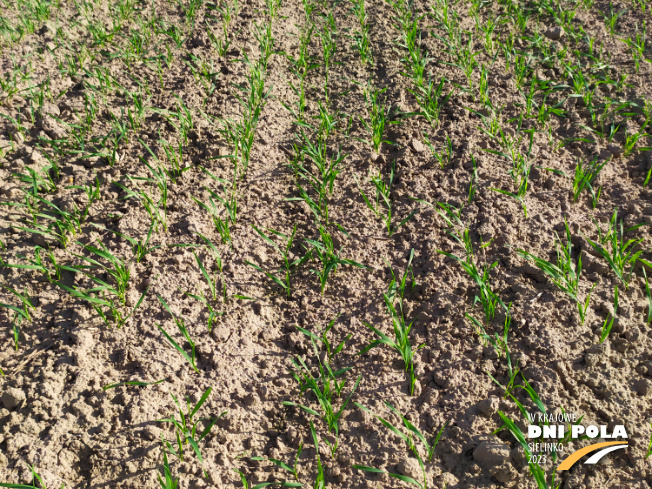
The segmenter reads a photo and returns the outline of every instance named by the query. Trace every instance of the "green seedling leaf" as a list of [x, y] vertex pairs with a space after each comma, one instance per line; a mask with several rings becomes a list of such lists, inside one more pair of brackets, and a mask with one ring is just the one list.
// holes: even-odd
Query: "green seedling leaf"
[[114, 388], [122, 386], [147, 386], [159, 384], [165, 382], [165, 379], [164, 379], [153, 382], [130, 381], [121, 382], [107, 385], [101, 388], [105, 391]]
[[194, 361], [176, 341], [158, 324], [155, 324], [168, 340], [173, 347], [185, 358], [195, 371], [195, 372], [199, 373], [199, 371], [195, 365]]
[[301, 404], [296, 403], [289, 401], [283, 401], [282, 404], [288, 406], [298, 407], [302, 409], [308, 413], [319, 417], [320, 415], [319, 413]]

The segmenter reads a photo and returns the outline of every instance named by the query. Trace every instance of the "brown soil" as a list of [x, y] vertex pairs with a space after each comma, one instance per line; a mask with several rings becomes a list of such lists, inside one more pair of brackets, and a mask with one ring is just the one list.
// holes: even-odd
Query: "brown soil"
[[[18, 38], [1, 40], [0, 76], [10, 81], [17, 66], [28, 76], [16, 79], [17, 94], [2, 90], [0, 113], [23, 122], [23, 135], [7, 117], [0, 120], [0, 258], [0, 284], [28, 294], [35, 307], [21, 324], [16, 351], [13, 330], [16, 312], [0, 307], [0, 482], [31, 483], [31, 464], [51, 487], [157, 488], [163, 460], [161, 436], [173, 443], [172, 425], [156, 421], [178, 415], [172, 396], [197, 402], [209, 386], [213, 391], [196, 415], [209, 418], [226, 412], [200, 444], [202, 465], [187, 444], [184, 460], [168, 455], [180, 488], [242, 487], [237, 469], [252, 483], [292, 479], [289, 473], [253, 455], [291, 461], [302, 443], [298, 479], [311, 488], [318, 468], [310, 421], [319, 435], [327, 488], [408, 487], [408, 483], [353, 468], [354, 463], [419, 478], [421, 470], [404, 442], [368, 413], [349, 403], [340, 421], [339, 447], [332, 458], [326, 447], [336, 439], [320, 418], [281, 403], [289, 401], [320, 409], [314, 396], [302, 393], [292, 374], [292, 360], [300, 355], [315, 374], [319, 362], [307, 337], [296, 326], [317, 332], [335, 318], [331, 342], [352, 336], [334, 362], [348, 380], [335, 405], [339, 407], [361, 375], [353, 401], [398, 424], [384, 402], [390, 403], [432, 441], [447, 422], [431, 462], [426, 462], [428, 488], [536, 487], [522, 448], [502, 423], [499, 410], [526, 430], [525, 420], [503, 387], [510, 381], [506, 358], [479, 337], [466, 313], [482, 320], [478, 286], [456, 262], [437, 251], [463, 256], [463, 248], [450, 235], [468, 228], [478, 267], [498, 263], [489, 273], [492, 290], [512, 309], [508, 343], [519, 386], [526, 378], [550, 413], [563, 410], [584, 415], [583, 424], [626, 425], [630, 447], [607, 456], [599, 465], [579, 465], [558, 478], [564, 488], [650, 487], [652, 475], [646, 453], [651, 434], [652, 348], [642, 261], [637, 263], [628, 289], [587, 242], [599, 238], [594, 221], [605, 231], [615, 208], [626, 228], [652, 220], [652, 188], [643, 184], [652, 164], [649, 138], [644, 135], [630, 155], [624, 152], [625, 137], [645, 128], [644, 101], [650, 99], [652, 65], [643, 59], [637, 72], [630, 50], [620, 39], [633, 36], [652, 15], [637, 3], [613, 5], [615, 13], [626, 9], [611, 36], [600, 12], [610, 12], [605, 1], [578, 7], [573, 24], [595, 40], [595, 61], [572, 51], [587, 51], [586, 43], [566, 34], [555, 40], [556, 21], [541, 8], [533, 12], [522, 36], [509, 19], [511, 2], [488, 3], [478, 12], [481, 22], [502, 15], [494, 37], [504, 42], [513, 31], [517, 50], [534, 55], [528, 81], [537, 78], [564, 85], [546, 102], [565, 111], [544, 125], [526, 116], [518, 128], [524, 100], [502, 50], [491, 61], [466, 1], [455, 4], [463, 30], [474, 32], [475, 86], [483, 63], [488, 70], [489, 94], [507, 135], [522, 135], [525, 152], [529, 130], [534, 128], [526, 219], [519, 201], [491, 189], [515, 190], [506, 158], [484, 150], [503, 151], [481, 128], [483, 106], [441, 41], [444, 32], [429, 15], [419, 21], [431, 80], [446, 78], [445, 93], [452, 92], [435, 127], [416, 114], [388, 126], [380, 155], [374, 152], [358, 116], [368, 117], [360, 85], [370, 78], [383, 92], [392, 120], [419, 109], [406, 76], [390, 3], [366, 2], [374, 66], [363, 64], [349, 37], [358, 27], [349, 2], [316, 6], [317, 27], [324, 25], [319, 13], [332, 9], [338, 30], [338, 46], [330, 72], [330, 112], [340, 118], [328, 147], [347, 153], [330, 200], [330, 218], [349, 233], [330, 227], [341, 255], [367, 267], [339, 266], [321, 295], [314, 258], [292, 271], [292, 298], [246, 261], [272, 271], [282, 265], [280, 255], [263, 241], [251, 225], [288, 234], [297, 226], [292, 258], [305, 254], [306, 240], [319, 240], [314, 216], [305, 204], [289, 199], [300, 195], [291, 163], [298, 129], [283, 104], [294, 104], [297, 79], [285, 54], [297, 56], [299, 28], [307, 23], [301, 1], [285, 1], [272, 25], [276, 51], [268, 63], [266, 86], [272, 93], [261, 113], [247, 175], [239, 184], [238, 218], [231, 235], [233, 246], [222, 243], [210, 217], [191, 197], [208, 203], [208, 191], [222, 188], [199, 167], [219, 178], [232, 179], [231, 150], [219, 129], [221, 118], [240, 119], [242, 110], [235, 96], [248, 75], [243, 53], [254, 61], [261, 56], [252, 28], [268, 21], [264, 2], [245, 0], [228, 30], [234, 42], [221, 58], [206, 33], [206, 24], [220, 33], [222, 22], [212, 3], [201, 4], [191, 27], [179, 3], [135, 2], [110, 41], [95, 43], [92, 28], [113, 26], [118, 6], [108, 2], [51, 5], [49, 20], [35, 18], [34, 3], [5, 0], [1, 19]], [[69, 292], [98, 286], [81, 273], [63, 269], [59, 287], [38, 271], [7, 266], [30, 263], [36, 246], [51, 250], [58, 263], [68, 266], [88, 265], [80, 256], [97, 258], [84, 247], [101, 243], [131, 266], [124, 310], [133, 308], [145, 290], [145, 299], [123, 327], [107, 326], [89, 302]], [[154, 184], [127, 178], [153, 178], [143, 162], [153, 163], [144, 143], [163, 160], [161, 138], [178, 145], [179, 132], [158, 110], [177, 110], [179, 98], [190, 110], [195, 124], [183, 149], [184, 174], [169, 186], [166, 230], [154, 231], [150, 244], [158, 247], [137, 264], [129, 242], [110, 230], [140, 239], [146, 237], [151, 221], [142, 204], [123, 191], [138, 185], [157, 196]], [[53, 182], [53, 188], [40, 187], [38, 195], [69, 213], [89, 201], [82, 187], [99, 181], [101, 196], [66, 249], [49, 237], [25, 231], [31, 218], [24, 204], [34, 185], [22, 179], [31, 170]], [[588, 108], [572, 96], [572, 82], [555, 58], [548, 67], [532, 44], [537, 34], [556, 53], [566, 48], [573, 62], [614, 81], [627, 74], [625, 85], [595, 84], [595, 108], [609, 100], [638, 103], [604, 118], [620, 125], [611, 142], [585, 129], [596, 128]], [[404, 303], [404, 315], [415, 322], [409, 336], [415, 352], [416, 387], [413, 397], [399, 355], [385, 346], [356, 354], [376, 338], [363, 322], [391, 334], [392, 328], [383, 297], [391, 281], [390, 267], [399, 275], [405, 270], [411, 250], [415, 250]], [[555, 262], [555, 232], [565, 241], [564, 219], [570, 225], [573, 259], [582, 254], [581, 299], [592, 289], [586, 320], [581, 326], [575, 302], [514, 250], [518, 247]], [[388, 176], [393, 161], [397, 169], [392, 194], [395, 224], [418, 208], [419, 212], [392, 236], [363, 202], [356, 181], [371, 194], [370, 174]], [[209, 333], [207, 307], [185, 293], [211, 295], [193, 252], [213, 271], [216, 259], [197, 232], [215, 242], [221, 256], [227, 297], [209, 301], [220, 313]], [[93, 152], [112, 129], [114, 116], [127, 124], [137, 92], [145, 102], [144, 119], [119, 142], [115, 164]], [[602, 191], [594, 209], [588, 191], [573, 202], [572, 185], [577, 159], [589, 160], [607, 161], [594, 186]], [[189, 350], [157, 294], [183, 319], [197, 346], [197, 374], [157, 328], [157, 324]], [[145, 54], [118, 57], [154, 15], [182, 32], [179, 46], [164, 32], [143, 40]], [[308, 112], [313, 117], [323, 99], [324, 70], [317, 66], [307, 77]], [[436, 210], [411, 198], [463, 207], [460, 223], [450, 229]], [[191, 55], [212, 63], [214, 91], [192, 74]], [[442, 168], [422, 140], [425, 131], [436, 149], [452, 139], [452, 160]], [[599, 344], [602, 325], [612, 308], [615, 285], [620, 291], [617, 318], [608, 338]], [[502, 335], [505, 312], [499, 309], [494, 319], [483, 323], [488, 335]], [[632, 239], [644, 238], [635, 250], [651, 249], [649, 226], [625, 234]], [[100, 94], [96, 67], [112, 75], [117, 84]], [[510, 391], [531, 412], [538, 410], [522, 387]], [[0, 302], [18, 307], [21, 302], [7, 288], [0, 290]], [[72, 74], [66, 59], [84, 52], [83, 68]], [[156, 57], [170, 49], [172, 63], [156, 73]], [[102, 387], [117, 382], [160, 380], [159, 385]], [[318, 63], [324, 56], [316, 33], [309, 48]], [[85, 105], [93, 95], [97, 111], [87, 127]], [[15, 33], [27, 18], [36, 24], [21, 37]], [[428, 14], [431, 6], [417, 0], [414, 12]], [[563, 456], [589, 442], [573, 442], [566, 446]], [[43, 108], [36, 110], [41, 86], [46, 86]], [[543, 468], [552, 475], [555, 465], [549, 456]], [[73, 138], [81, 126], [84, 147]], [[112, 278], [90, 270], [111, 285]], [[470, 182], [476, 193], [468, 203]]]

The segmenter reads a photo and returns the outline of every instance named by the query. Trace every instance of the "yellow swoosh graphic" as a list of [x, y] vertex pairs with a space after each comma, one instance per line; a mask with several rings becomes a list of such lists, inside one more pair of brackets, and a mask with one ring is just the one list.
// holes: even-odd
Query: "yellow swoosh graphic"
[[619, 441], [614, 442], [604, 442], [591, 445], [588, 446], [576, 451], [570, 455], [557, 467], [556, 471], [562, 471], [569, 470], [579, 459], [588, 454], [595, 451], [605, 447], [616, 445], [627, 445], [627, 442]]

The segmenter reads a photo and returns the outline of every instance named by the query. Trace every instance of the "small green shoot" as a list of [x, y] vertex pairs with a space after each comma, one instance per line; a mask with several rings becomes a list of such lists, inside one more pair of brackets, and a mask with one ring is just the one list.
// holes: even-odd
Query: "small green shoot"
[[310, 429], [313, 440], [315, 446], [315, 450], [317, 459], [317, 472], [314, 484], [312, 489], [325, 489], [325, 476], [319, 450], [319, 439], [313, 424], [310, 420]]
[[642, 269], [644, 277], [645, 283], [645, 295], [647, 299], [648, 305], [648, 310], [646, 320], [646, 324], [652, 324], [652, 294], [644, 266]]
[[367, 267], [353, 260], [340, 257], [342, 249], [336, 250], [331, 234], [325, 227], [320, 225], [319, 230], [321, 237], [321, 241], [311, 240], [305, 242], [313, 248], [307, 253], [316, 257], [322, 265], [322, 270], [316, 268], [309, 270], [319, 278], [320, 284], [320, 292], [323, 296], [330, 273], [335, 273], [339, 265], [347, 265], [354, 266], [358, 268], [366, 269]]
[[380, 101], [380, 95], [385, 92], [387, 88], [380, 89], [373, 87], [369, 81], [367, 85], [363, 90], [364, 97], [369, 119], [367, 120], [360, 116], [360, 120], [372, 138], [370, 142], [377, 154], [380, 150], [382, 143], [389, 143], [389, 141], [383, 140], [385, 129], [387, 123], [390, 110], [389, 106]]
[[516, 249], [517, 253], [523, 258], [534, 263], [534, 265], [551, 278], [555, 285], [577, 303], [579, 313], [582, 325], [584, 323], [592, 289], [587, 295], [585, 301], [580, 300], [578, 295], [579, 289], [580, 276], [582, 268], [582, 260], [580, 251], [575, 264], [572, 258], [572, 246], [570, 228], [565, 220], [566, 241], [566, 245], [563, 245], [561, 240], [557, 234], [555, 244], [557, 256], [556, 265], [544, 259], [537, 257], [526, 251], [521, 249]]
[[613, 311], [608, 314], [602, 326], [600, 339], [600, 343], [604, 342], [607, 338], [613, 326], [614, 321], [617, 316], [617, 312], [619, 303], [619, 299], [618, 286], [616, 286], [614, 293], [614, 300]]
[[[368, 323], [363, 322], [364, 325], [376, 334], [379, 338], [373, 341], [359, 352], [358, 355], [364, 354], [376, 346], [385, 345], [397, 351], [403, 359], [405, 370], [409, 375], [410, 382], [409, 387], [410, 396], [414, 394], [414, 389], [416, 381], [416, 377], [414, 371], [414, 351], [410, 339], [410, 332], [414, 321], [408, 323], [405, 316], [404, 305], [404, 298], [407, 276], [412, 273], [411, 263], [414, 257], [414, 249], [412, 249], [403, 275], [399, 282], [391, 267], [390, 269], [392, 280], [386, 293], [383, 293], [383, 298], [392, 322], [394, 335], [394, 339], [390, 338], [377, 328]], [[414, 276], [412, 275], [412, 287], [415, 286]], [[393, 304], [398, 303], [398, 308]]]
[[356, 390], [361, 380], [361, 376], [358, 377], [348, 397], [342, 403], [338, 410], [334, 405], [334, 397], [340, 397], [346, 383], [346, 379], [339, 381], [338, 378], [350, 370], [350, 367], [333, 371], [329, 363], [321, 361], [317, 347], [313, 339], [313, 345], [316, 355], [319, 360], [319, 376], [315, 378], [301, 357], [297, 357], [298, 365], [293, 359], [294, 370], [291, 375], [299, 384], [301, 392], [311, 391], [317, 399], [322, 412], [320, 413], [302, 404], [284, 400], [283, 405], [300, 408], [307, 413], [321, 418], [327, 425], [329, 430], [335, 437], [334, 444], [327, 441], [333, 456], [338, 448], [339, 436], [339, 420]]
[[[295, 479], [295, 480], [299, 481], [298, 468], [298, 461], [302, 451], [303, 447], [303, 441], [299, 445], [298, 449], [293, 461], [290, 465], [280, 460], [272, 458], [254, 456], [250, 459], [257, 461], [267, 461], [271, 462], [275, 465], [291, 473]], [[301, 487], [302, 484], [298, 485], [292, 487]]]
[[310, 338], [314, 348], [321, 344], [321, 350], [327, 354], [324, 363], [330, 366], [332, 363], [334, 356], [342, 351], [347, 341], [349, 341], [352, 335], [348, 334], [341, 342], [336, 345], [332, 344], [328, 337], [328, 334], [332, 329], [338, 316], [330, 321], [328, 325], [320, 332], [316, 334], [304, 328], [297, 326], [297, 329]]
[[505, 356], [510, 376], [514, 376], [514, 371], [512, 363], [510, 351], [508, 345], [508, 338], [512, 317], [510, 312], [511, 306], [511, 302], [507, 307], [507, 312], [505, 316], [505, 320], [502, 335], [501, 337], [496, 331], [493, 337], [487, 333], [482, 323], [468, 313], [464, 315], [472, 322], [473, 326], [485, 347], [491, 344], [500, 359]]
[[449, 135], [447, 133], [444, 147], [442, 151], [440, 152], [437, 151], [430, 140], [425, 130], [423, 133], [424, 141], [431, 151], [439, 163], [441, 168], [448, 164], [452, 161], [453, 154], [452, 141]]
[[483, 308], [485, 315], [485, 320], [488, 324], [494, 317], [497, 306], [499, 305], [506, 309], [506, 307], [502, 300], [494, 293], [489, 283], [489, 274], [492, 269], [497, 266], [498, 262], [495, 262], [488, 266], [482, 267], [482, 274], [475, 263], [472, 244], [469, 234], [469, 230], [465, 228], [462, 238], [451, 232], [448, 233], [465, 248], [465, 258], [461, 258], [457, 256], [447, 252], [439, 250], [437, 252], [446, 256], [458, 262], [469, 276], [476, 283], [479, 288], [480, 294], [475, 296], [473, 305], [480, 302]]
[[[92, 258], [79, 255], [74, 255], [94, 266], [100, 268], [109, 276], [113, 279], [115, 285], [110, 287], [110, 291], [114, 293], [122, 304], [126, 304], [126, 294], [128, 287], [131, 272], [129, 263], [124, 261], [112, 253], [108, 249], [103, 243], [99, 243], [100, 248], [90, 245], [84, 246], [87, 250], [100, 258], [104, 259], [109, 264], [105, 264]], [[91, 279], [104, 286], [106, 282], [86, 274]]]
[[[29, 466], [31, 471], [32, 479], [32, 485], [22, 484], [0, 483], [0, 487], [15, 489], [47, 489], [47, 487], [41, 476], [37, 473], [35, 465]], [[66, 484], [62, 484], [59, 489], [64, 489], [65, 485]], [[40, 486], [37, 486], [37, 481]]]
[[538, 489], [558, 489], [561, 485], [561, 483], [555, 485], [555, 473], [553, 472], [550, 485], [548, 484], [545, 472], [541, 467], [539, 463], [533, 461], [538, 459], [531, 451], [528, 441], [523, 433], [517, 425], [501, 411], [497, 411], [505, 426], [512, 434], [524, 450], [527, 458], [530, 471], [536, 482]]
[[104, 391], [122, 386], [137, 386], [141, 387], [145, 386], [156, 385], [165, 382], [165, 379], [162, 379], [154, 382], [132, 381], [128, 381], [110, 384], [102, 387], [103, 392]]
[[[177, 398], [171, 394], [179, 413], [179, 420], [173, 417], [157, 420], [157, 422], [166, 423], [171, 423], [174, 427], [177, 446], [176, 450], [172, 449], [172, 444], [164, 439], [164, 444], [169, 452], [184, 460], [184, 448], [188, 443], [195, 453], [200, 464], [204, 462], [198, 445], [208, 434], [219, 418], [225, 415], [226, 411], [214, 418], [201, 418], [196, 421], [193, 419], [195, 415], [207, 399], [211, 393], [213, 388], [209, 387], [194, 406], [191, 406], [190, 400], [186, 398], [185, 403], [186, 410], [185, 414]], [[200, 422], [206, 422], [203, 431], [198, 433], [198, 427]]]
[[166, 451], [165, 446], [165, 441], [161, 433], [161, 440], [164, 445], [163, 452], [163, 463], [164, 479], [161, 478], [160, 474], [157, 474], [158, 479], [161, 489], [177, 489], [179, 481], [173, 477]]
[[30, 309], [35, 310], [35, 306], [33, 305], [29, 295], [26, 289], [21, 293], [10, 287], [5, 285], [0, 284], [0, 287], [4, 288], [10, 292], [20, 300], [22, 307], [19, 307], [8, 304], [0, 303], [0, 307], [3, 307], [8, 309], [14, 311], [15, 314], [20, 316], [26, 320], [30, 321], [31, 317], [29, 311]]
[[373, 211], [384, 223], [390, 237], [402, 226], [414, 216], [418, 211], [418, 209], [413, 211], [406, 217], [393, 227], [392, 224], [392, 212], [393, 204], [391, 198], [391, 191], [394, 178], [395, 162], [393, 162], [389, 177], [387, 182], [385, 182], [380, 172], [377, 176], [371, 176], [370, 180], [375, 185], [375, 198], [369, 198], [360, 187], [359, 183], [356, 179], [360, 192], [369, 209]]
[[177, 318], [171, 311], [168, 305], [161, 296], [157, 296], [164, 307], [173, 318], [177, 327], [190, 346], [190, 351], [189, 353], [184, 350], [158, 323], [157, 326], [171, 344], [188, 362], [196, 373], [200, 373], [196, 365], [195, 349], [196, 350], [195, 344], [188, 331], [183, 318]]
[[[426, 438], [417, 427], [412, 424], [408, 419], [401, 415], [399, 411], [386, 401], [385, 404], [393, 413], [399, 417], [407, 431], [407, 434], [391, 423], [360, 404], [355, 403], [359, 408], [373, 415], [387, 428], [402, 439], [417, 460], [422, 471], [423, 479], [422, 483], [408, 476], [386, 472], [382, 470], [371, 467], [359, 465], [352, 465], [356, 469], [373, 473], [384, 473], [392, 477], [419, 487], [423, 489], [428, 489], [427, 478], [425, 463], [432, 461], [436, 447], [439, 442], [444, 430], [448, 425], [448, 421], [441, 427], [432, 443], [429, 443]], [[416, 443], [417, 438], [422, 444], [426, 455], [424, 460]]]
[[606, 158], [601, 164], [596, 156], [591, 162], [584, 164], [581, 159], [577, 161], [573, 182], [573, 201], [577, 202], [582, 192], [586, 189], [588, 189], [592, 197], [593, 208], [596, 207], [601, 191], [601, 187], [598, 188], [597, 192], [593, 189], [593, 184], [600, 172], [607, 162]]
[[293, 243], [297, 228], [296, 223], [290, 236], [289, 236], [269, 228], [268, 232], [282, 239], [283, 243], [283, 247], [279, 247], [273, 240], [260, 229], [252, 224], [252, 226], [265, 242], [271, 246], [280, 254], [283, 259], [283, 266], [277, 275], [264, 270], [259, 266], [246, 260], [245, 263], [251, 266], [255, 269], [263, 273], [270, 279], [285, 291], [287, 299], [291, 298], [292, 291], [291, 282], [291, 270], [296, 267], [299, 266], [310, 258], [309, 253], [302, 257], [297, 258], [291, 261], [290, 252]]
[[[635, 252], [635, 248], [643, 241], [643, 238], [628, 240], [624, 237], [625, 233], [632, 231], [646, 224], [645, 222], [626, 229], [624, 228], [622, 219], [618, 220], [616, 208], [610, 220], [607, 232], [603, 235], [599, 225], [596, 224], [598, 235], [598, 242], [595, 242], [588, 238], [586, 238], [589, 243], [597, 253], [605, 259], [616, 275], [625, 286], [628, 289], [634, 267], [640, 256], [646, 250], [642, 249]], [[611, 250], [607, 250], [606, 243]]]

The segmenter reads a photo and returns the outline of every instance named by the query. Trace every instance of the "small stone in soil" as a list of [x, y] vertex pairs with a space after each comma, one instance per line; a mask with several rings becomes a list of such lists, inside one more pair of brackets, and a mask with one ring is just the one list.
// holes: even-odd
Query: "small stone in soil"
[[565, 33], [562, 27], [557, 26], [557, 27], [552, 28], [545, 31], [544, 34], [547, 38], [551, 40], [556, 41], [560, 39], [563, 37]]
[[26, 400], [26, 396], [24, 392], [17, 388], [7, 388], [2, 395], [0, 399], [2, 403], [6, 409], [12, 409], [18, 406], [22, 402]]
[[404, 475], [412, 478], [416, 480], [420, 480], [422, 478], [422, 474], [420, 466], [417, 460], [412, 458], [409, 458], [399, 463], [397, 468], [398, 472]]
[[414, 151], [418, 153], [422, 153], [426, 151], [427, 149], [426, 145], [418, 139], [414, 138], [411, 142], [411, 147]]
[[494, 467], [503, 464], [509, 460], [510, 452], [510, 447], [502, 443], [494, 442], [484, 442], [477, 447], [473, 453], [474, 460], [479, 464], [486, 467]]

